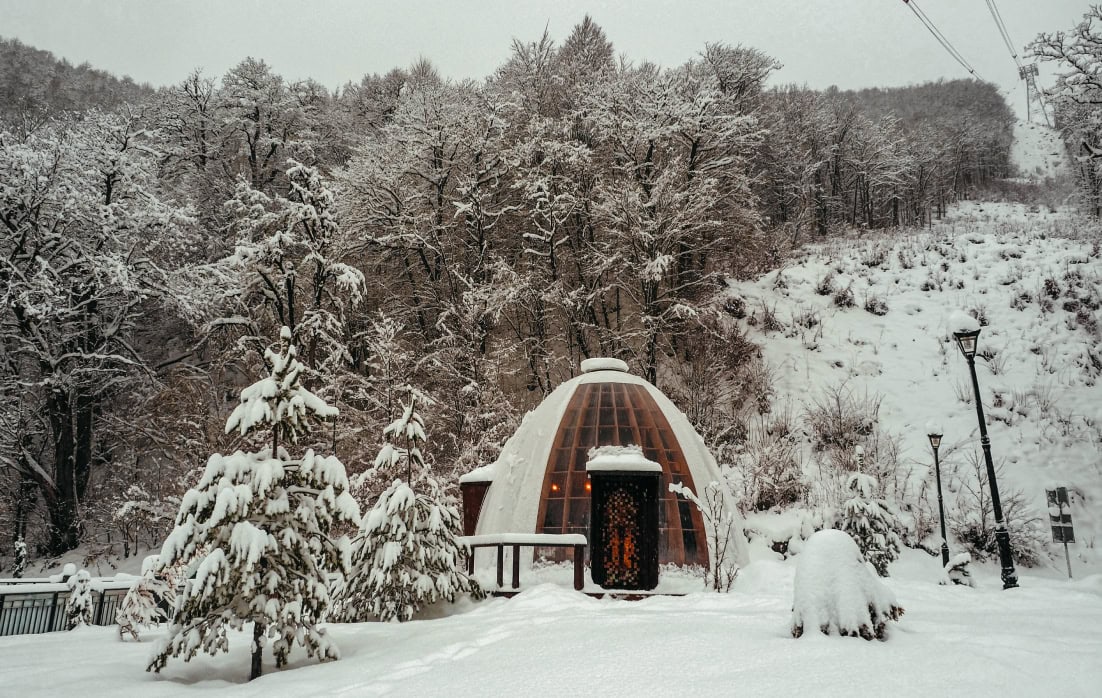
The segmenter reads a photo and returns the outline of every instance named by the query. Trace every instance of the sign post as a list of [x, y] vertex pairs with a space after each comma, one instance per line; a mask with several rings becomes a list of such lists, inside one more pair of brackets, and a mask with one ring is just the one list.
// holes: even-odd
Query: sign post
[[1072, 572], [1068, 544], [1075, 542], [1067, 487], [1058, 487], [1054, 489], [1046, 489], [1046, 495], [1050, 520], [1050, 524], [1052, 528], [1053, 541], [1064, 545], [1069, 579], [1072, 578]]

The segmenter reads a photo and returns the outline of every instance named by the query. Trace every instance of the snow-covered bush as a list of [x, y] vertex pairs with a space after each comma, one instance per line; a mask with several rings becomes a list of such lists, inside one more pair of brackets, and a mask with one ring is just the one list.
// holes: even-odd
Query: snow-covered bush
[[416, 493], [408, 483], [396, 478], [365, 517], [353, 551], [351, 569], [341, 593], [341, 617], [349, 621], [361, 621], [373, 617], [386, 621], [408, 621], [423, 607], [441, 600], [452, 601], [460, 594], [470, 593], [480, 597], [481, 591], [476, 582], [466, 576], [463, 563], [467, 552], [457, 539], [461, 528], [461, 520], [454, 499], [448, 497], [426, 469], [422, 447], [426, 439], [423, 420], [417, 410], [416, 398], [411, 389], [411, 397], [401, 416], [384, 429], [384, 443], [375, 461], [375, 468], [393, 476], [403, 470], [407, 476], [416, 475], [418, 485], [426, 490]]
[[849, 308], [854, 307], [856, 303], [852, 289], [852, 286], [847, 286], [839, 288], [835, 291], [832, 298], [834, 305], [840, 308]]
[[304, 646], [308, 655], [326, 660], [339, 658], [339, 651], [321, 626], [330, 607], [329, 575], [346, 573], [350, 549], [347, 537], [334, 535], [339, 525], [359, 523], [359, 508], [349, 493], [345, 466], [334, 456], [320, 456], [310, 450], [295, 460], [281, 444], [294, 443], [306, 432], [311, 419], [335, 417], [336, 411], [300, 384], [303, 367], [297, 360], [289, 328], [283, 327], [279, 351], [269, 349], [264, 356], [272, 371], [268, 377], [242, 390], [240, 403], [227, 420], [226, 432], [238, 431], [268, 445], [259, 452], [211, 455], [199, 484], [184, 495], [175, 527], [163, 545], [156, 571], [198, 565], [176, 606], [168, 635], [147, 668], [159, 672], [171, 657], [182, 656], [187, 662], [201, 650], [210, 654], [228, 650], [228, 631], [253, 622], [251, 679], [260, 676], [262, 652], [267, 638], [272, 638], [277, 668], [286, 664], [293, 643]]
[[90, 575], [87, 571], [82, 569], [67, 580], [70, 593], [66, 603], [66, 629], [71, 630], [83, 625], [91, 625], [93, 618], [93, 600]]
[[873, 293], [866, 296], [864, 304], [864, 309], [868, 312], [874, 315], [881, 316], [885, 315], [889, 312], [889, 308], [886, 302], [881, 298]]
[[[967, 463], [962, 469], [951, 469], [947, 484], [949, 492], [955, 492], [955, 496], [947, 502], [946, 518], [948, 528], [975, 560], [981, 561], [999, 557], [986, 465], [982, 456], [974, 451], [967, 454]], [[1005, 523], [1008, 530], [1012, 557], [1017, 564], [1032, 567], [1041, 564], [1048, 556], [1046, 548], [1048, 542], [1047, 533], [1042, 518], [1029, 506], [1023, 491], [1006, 486], [1002, 476], [1003, 466], [1001, 462], [996, 465], [996, 477], [1000, 483], [1000, 499]]]
[[824, 530], [811, 535], [805, 542], [797, 563], [791, 631], [794, 637], [801, 637], [807, 629], [818, 629], [825, 634], [860, 637], [867, 640], [886, 638], [886, 625], [889, 620], [896, 620], [904, 613], [893, 593], [868, 569], [855, 542], [844, 531]]
[[157, 556], [148, 556], [143, 563], [142, 574], [130, 588], [116, 612], [116, 619], [120, 640], [129, 635], [135, 640], [139, 640], [139, 627], [157, 626], [168, 620], [176, 601], [177, 574], [175, 569], [156, 570]]
[[699, 496], [683, 485], [671, 482], [668, 487], [670, 491], [691, 501], [701, 513], [705, 526], [710, 551], [709, 566], [705, 578], [705, 585], [718, 592], [729, 592], [738, 574], [738, 566], [736, 562], [736, 536], [742, 535], [736, 524], [734, 513], [728, 505], [729, 496], [725, 484], [713, 480], [704, 489], [703, 494]]
[[898, 558], [901, 548], [901, 542], [896, 532], [899, 527], [899, 522], [893, 507], [887, 501], [876, 496], [877, 486], [875, 477], [858, 472], [850, 474], [846, 486], [852, 496], [843, 504], [841, 528], [855, 540], [861, 552], [881, 576], [888, 576], [888, 563]]
[[976, 586], [970, 570], [971, 556], [967, 553], [960, 553], [950, 558], [944, 569], [945, 576], [940, 583], [945, 584], [949, 583], [971, 587]]
[[761, 427], [750, 424], [746, 430], [746, 435], [734, 456], [734, 467], [730, 474], [733, 489], [738, 493], [738, 506], [743, 513], [750, 511], [763, 511], [778, 507], [784, 507], [804, 501], [809, 489], [803, 477], [804, 457], [802, 440], [793, 429], [787, 413], [782, 413]]

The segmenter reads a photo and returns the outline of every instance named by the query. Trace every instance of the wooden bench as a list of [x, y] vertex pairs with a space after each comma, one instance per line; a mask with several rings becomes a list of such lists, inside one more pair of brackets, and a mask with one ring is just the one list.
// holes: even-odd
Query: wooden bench
[[475, 549], [482, 547], [497, 547], [497, 584], [499, 589], [504, 586], [504, 550], [507, 545], [512, 547], [512, 573], [511, 586], [513, 590], [519, 588], [519, 566], [520, 548], [525, 547], [542, 547], [573, 548], [574, 556], [574, 588], [581, 591], [584, 587], [584, 564], [587, 541], [585, 535], [577, 534], [502, 533], [459, 537], [459, 541], [471, 549], [466, 562], [468, 574], [474, 574]]

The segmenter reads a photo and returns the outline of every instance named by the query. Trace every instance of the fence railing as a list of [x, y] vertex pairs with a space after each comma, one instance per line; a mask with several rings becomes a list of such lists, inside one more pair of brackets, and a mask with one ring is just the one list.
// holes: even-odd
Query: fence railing
[[[66, 630], [66, 605], [70, 595], [68, 584], [33, 581], [35, 583], [5, 583], [10, 580], [0, 580], [0, 636], [23, 634], [34, 634]], [[115, 624], [115, 613], [133, 582], [94, 580], [92, 593], [93, 601], [93, 625], [106, 626]]]

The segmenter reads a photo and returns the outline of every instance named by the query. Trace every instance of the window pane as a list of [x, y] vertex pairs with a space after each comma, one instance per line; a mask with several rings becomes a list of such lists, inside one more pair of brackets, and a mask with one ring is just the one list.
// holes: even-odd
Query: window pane
[[547, 500], [546, 507], [543, 523], [543, 530], [547, 533], [557, 533], [561, 531], [563, 523], [563, 514], [564, 500]]

